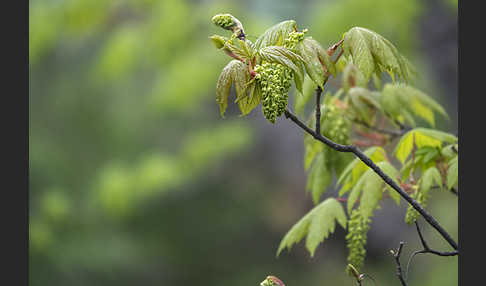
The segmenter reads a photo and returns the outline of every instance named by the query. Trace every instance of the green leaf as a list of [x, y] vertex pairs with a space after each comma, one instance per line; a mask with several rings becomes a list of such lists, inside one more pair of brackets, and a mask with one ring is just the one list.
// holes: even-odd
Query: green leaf
[[455, 157], [449, 161], [448, 165], [447, 178], [447, 188], [450, 189], [458, 182], [458, 158], [457, 156]]
[[443, 141], [444, 142], [453, 143], [457, 141], [457, 137], [447, 133], [436, 130], [423, 128], [416, 128], [411, 130], [402, 136], [395, 149], [394, 153], [403, 165], [409, 155], [410, 155], [413, 148], [414, 140], [417, 148], [428, 147], [441, 147]]
[[307, 136], [307, 134], [304, 138], [305, 153], [304, 158], [304, 164], [305, 170], [308, 170], [311, 166], [312, 163], [318, 154], [322, 152], [324, 149], [324, 145], [319, 141], [315, 140], [311, 135]]
[[[349, 191], [357, 183], [360, 178], [369, 168], [367, 165], [362, 162], [359, 158], [355, 158], [344, 170], [341, 175], [338, 179], [337, 184], [341, 184], [343, 185], [339, 193], [340, 196]], [[377, 146], [366, 149], [363, 153], [372, 160], [376, 164], [379, 162], [386, 160], [386, 152], [382, 147]]]
[[437, 185], [442, 186], [442, 178], [439, 171], [436, 167], [430, 167], [424, 171], [422, 176], [420, 179], [419, 185], [420, 191], [425, 193], [429, 191], [433, 186]]
[[373, 73], [385, 70], [391, 74], [393, 79], [395, 73], [400, 78], [406, 81], [409, 80], [413, 72], [413, 68], [405, 57], [401, 55], [391, 42], [375, 32], [361, 27], [353, 27], [345, 34], [343, 46], [344, 55], [352, 57], [354, 63], [363, 73], [367, 82]]
[[348, 96], [350, 100], [351, 106], [354, 112], [358, 114], [358, 118], [365, 122], [369, 125], [372, 125], [372, 121], [374, 113], [374, 109], [381, 109], [380, 105], [369, 90], [365, 88], [361, 87], [352, 87], [348, 92]]
[[[391, 178], [392, 178], [395, 183], [399, 184], [398, 180], [399, 176], [399, 173], [394, 166], [387, 161], [382, 161], [377, 163], [377, 166], [387, 175]], [[392, 187], [387, 184], [385, 184], [385, 188], [387, 189], [390, 196], [396, 203], [398, 206], [400, 203], [400, 194], [393, 189]]]
[[332, 179], [332, 175], [331, 171], [328, 167], [325, 158], [325, 151], [318, 154], [313, 163], [310, 171], [309, 176], [312, 176], [312, 184], [309, 186], [314, 204], [317, 204], [321, 195], [325, 192], [327, 188], [330, 184]]
[[296, 22], [293, 20], [288, 20], [279, 23], [271, 27], [265, 31], [262, 35], [258, 37], [255, 43], [255, 48], [258, 50], [264, 48], [268, 46], [274, 46], [283, 45], [285, 39], [289, 33], [296, 30]]
[[361, 213], [364, 218], [368, 218], [372, 216], [373, 212], [378, 206], [379, 201], [382, 199], [383, 189], [383, 184], [384, 182], [380, 176], [376, 174], [373, 170], [369, 169], [363, 176], [365, 180], [362, 186], [362, 194], [360, 198], [360, 202], [359, 209]]
[[447, 118], [447, 114], [440, 104], [424, 93], [419, 90], [407, 85], [399, 84], [394, 85], [392, 84], [386, 84], [384, 87], [380, 97], [380, 102], [384, 111], [394, 119], [398, 119], [401, 117], [413, 124], [414, 121], [409, 114], [412, 114], [423, 119], [433, 127], [435, 124], [435, 119], [434, 112], [436, 112]]
[[281, 252], [282, 250], [286, 248], [290, 250], [292, 246], [300, 241], [303, 237], [307, 235], [306, 242], [306, 247], [312, 256], [313, 256], [318, 245], [326, 239], [335, 229], [335, 220], [345, 229], [346, 228], [347, 218], [341, 204], [333, 198], [329, 198], [324, 201], [315, 207], [292, 227], [283, 238], [280, 244], [277, 253], [277, 257]]
[[251, 85], [248, 87], [249, 93], [249, 94], [238, 101], [238, 105], [241, 112], [241, 116], [247, 115], [249, 113], [256, 107], [259, 105], [262, 99], [262, 95], [261, 86], [254, 81], [253, 81]]
[[345, 55], [350, 55], [352, 58], [354, 63], [357, 67], [363, 74], [367, 82], [375, 70], [375, 62], [368, 43], [367, 34], [363, 32], [362, 28], [351, 28], [345, 35], [343, 45], [343, 50]]
[[320, 61], [317, 47], [319, 44], [314, 40], [310, 38], [306, 38], [297, 44], [295, 49], [297, 53], [302, 57], [305, 68], [307, 73], [314, 82], [323, 89], [324, 81], [326, 77], [326, 73]]
[[256, 86], [255, 81], [251, 82], [250, 80], [250, 76], [247, 65], [237, 60], [232, 60], [223, 70], [218, 80], [216, 91], [216, 99], [220, 107], [221, 116], [223, 117], [228, 104], [228, 97], [229, 97], [232, 85], [234, 84], [235, 88], [236, 100], [242, 113], [242, 115], [246, 115], [260, 103], [261, 99], [261, 91]]
[[233, 60], [227, 64], [223, 69], [218, 79], [216, 90], [216, 100], [220, 107], [220, 113], [223, 118], [228, 104], [228, 98], [230, 94], [232, 83], [233, 85], [233, 70], [237, 69], [241, 62], [237, 60]]

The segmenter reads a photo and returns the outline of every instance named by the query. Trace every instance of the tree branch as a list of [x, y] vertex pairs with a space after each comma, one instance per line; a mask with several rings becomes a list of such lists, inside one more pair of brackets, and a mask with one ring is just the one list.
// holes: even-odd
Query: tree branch
[[368, 157], [358, 148], [352, 145], [343, 145], [336, 143], [311, 129], [304, 123], [297, 118], [289, 109], [286, 109], [285, 116], [295, 123], [315, 139], [340, 152], [349, 152], [354, 154], [377, 174], [390, 186], [404, 198], [414, 209], [418, 211], [431, 226], [435, 228], [448, 243], [452, 246], [454, 250], [458, 249], [457, 244], [439, 223], [416, 201], [395, 182], [392, 178], [387, 175]]
[[400, 257], [401, 253], [404, 243], [405, 242], [401, 241], [397, 250], [395, 251], [392, 250], [391, 252], [393, 255], [395, 259], [397, 266], [397, 276], [403, 286], [407, 286], [407, 284], [403, 277], [402, 269], [401, 268]]
[[415, 255], [419, 254], [428, 253], [440, 256], [455, 256], [459, 254], [458, 250], [451, 252], [442, 252], [434, 250], [430, 248], [429, 247], [422, 234], [419, 225], [417, 221], [415, 220], [414, 222], [416, 226], [416, 229], [420, 239], [423, 248], [424, 249], [413, 252], [409, 259], [407, 263], [406, 274], [406, 279], [408, 279], [408, 272], [410, 264]]

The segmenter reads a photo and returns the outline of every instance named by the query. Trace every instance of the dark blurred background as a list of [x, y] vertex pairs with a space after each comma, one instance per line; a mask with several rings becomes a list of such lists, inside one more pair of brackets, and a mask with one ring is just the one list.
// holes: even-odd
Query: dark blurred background
[[[347, 251], [341, 227], [317, 250], [312, 260], [301, 243], [275, 257], [280, 240], [293, 224], [313, 207], [311, 196], [305, 190], [302, 131], [282, 117], [274, 126], [264, 119], [259, 107], [243, 119], [231, 103], [226, 118], [221, 120], [215, 98], [215, 84], [220, 71], [229, 60], [209, 42], [208, 35], [225, 33], [211, 23], [211, 15], [228, 11], [241, 20], [251, 41], [274, 23], [293, 18], [325, 47], [334, 43], [352, 26], [361, 26], [374, 30], [392, 41], [416, 66], [420, 75], [415, 85], [442, 103], [451, 118], [438, 123], [439, 129], [457, 133], [457, 0], [355, 0], [326, 1], [254, 0], [250, 1], [124, 0], [30, 0], [30, 195], [30, 285], [258, 285], [269, 273], [278, 276], [288, 285], [355, 285], [345, 271]], [[399, 207], [386, 200], [381, 210], [376, 212], [368, 238], [368, 254], [363, 271], [373, 276], [379, 285], [398, 285], [394, 261], [388, 252], [402, 240], [406, 241], [403, 259], [421, 246], [413, 226], [404, 224], [405, 202]], [[410, 285], [457, 285], [457, 257], [417, 256], [410, 270]], [[457, 240], [457, 198], [449, 193], [437, 192], [427, 208]], [[447, 250], [447, 246], [433, 230], [422, 222], [425, 235], [434, 248]], [[334, 193], [329, 189], [324, 198]]]

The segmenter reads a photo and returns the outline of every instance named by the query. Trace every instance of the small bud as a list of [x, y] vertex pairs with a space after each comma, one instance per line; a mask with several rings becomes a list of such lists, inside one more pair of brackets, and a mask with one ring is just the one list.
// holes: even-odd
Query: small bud
[[223, 48], [227, 40], [226, 38], [218, 35], [214, 35], [210, 37], [211, 41], [214, 45], [215, 47], [219, 49]]

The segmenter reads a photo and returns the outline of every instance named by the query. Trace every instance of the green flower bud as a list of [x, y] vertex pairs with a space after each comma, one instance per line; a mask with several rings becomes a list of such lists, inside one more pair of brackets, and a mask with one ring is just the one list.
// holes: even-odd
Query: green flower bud
[[211, 41], [215, 46], [215, 47], [219, 49], [223, 48], [225, 44], [228, 39], [224, 37], [218, 35], [214, 35], [210, 37]]
[[242, 39], [245, 35], [242, 24], [241, 23], [237, 18], [230, 14], [218, 14], [214, 16], [213, 16], [211, 20], [216, 25], [226, 30], [230, 30], [233, 32], [232, 39], [237, 38], [238, 38]]
[[211, 19], [214, 24], [224, 29], [231, 30], [231, 27], [235, 26], [236, 24], [235, 20], [234, 22], [235, 17], [230, 14], [218, 14], [214, 16]]

